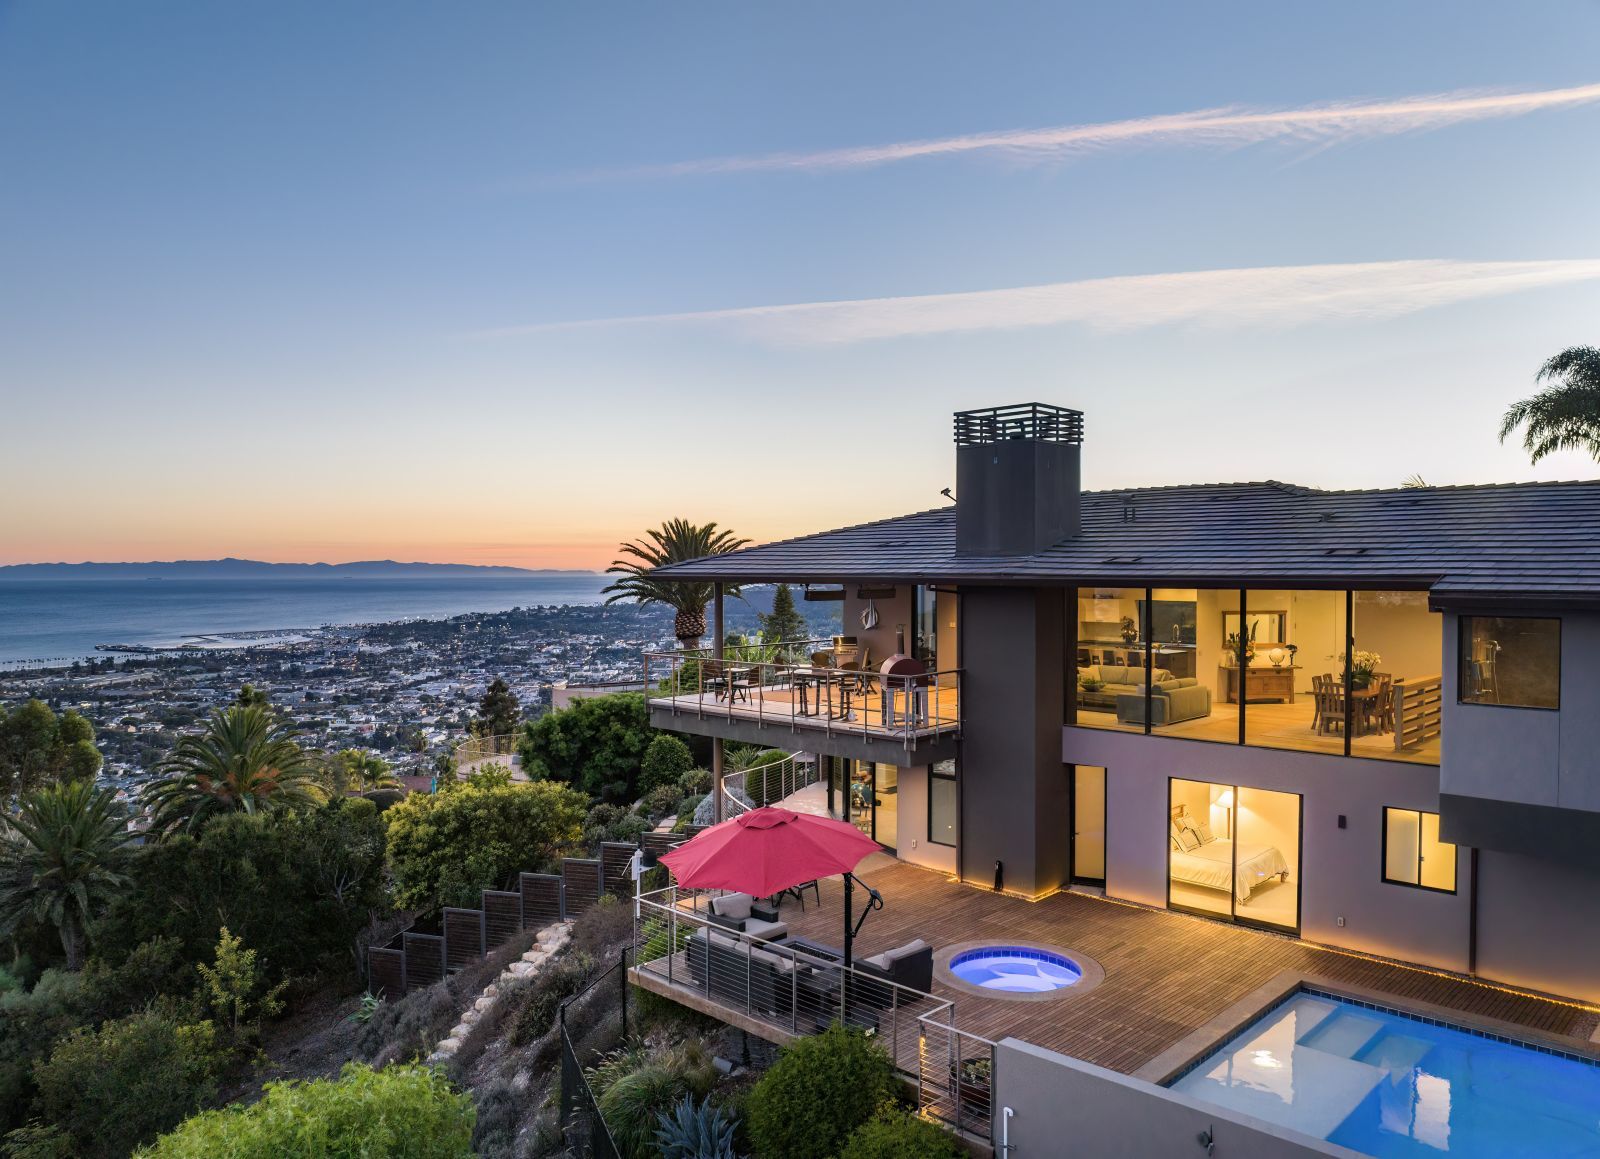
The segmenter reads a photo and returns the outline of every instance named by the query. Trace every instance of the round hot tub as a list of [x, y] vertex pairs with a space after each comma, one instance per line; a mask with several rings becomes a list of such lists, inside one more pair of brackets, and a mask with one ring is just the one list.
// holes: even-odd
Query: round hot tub
[[1035, 1000], [1063, 997], [1091, 988], [1103, 979], [1104, 972], [1094, 960], [1061, 947], [1008, 943], [970, 943], [952, 947], [940, 955], [938, 974], [944, 982], [956, 988], [987, 997]]
[[983, 989], [1017, 993], [1040, 993], [1062, 989], [1076, 984], [1082, 979], [1082, 971], [1078, 964], [1063, 954], [1020, 946], [996, 946], [968, 950], [953, 957], [949, 965], [950, 972], [965, 982]]

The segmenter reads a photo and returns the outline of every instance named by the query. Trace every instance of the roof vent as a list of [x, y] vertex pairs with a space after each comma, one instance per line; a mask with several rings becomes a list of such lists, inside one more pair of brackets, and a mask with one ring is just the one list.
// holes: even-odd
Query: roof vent
[[1123, 497], [1122, 518], [1122, 522], [1129, 523], [1137, 521], [1137, 512], [1135, 504], [1135, 495], [1129, 494]]
[[1325, 549], [1324, 556], [1361, 556], [1367, 554], [1368, 549], [1364, 547], [1334, 547]]
[[1110, 565], [1123, 566], [1139, 564], [1142, 560], [1142, 556], [1136, 555], [1128, 555], [1126, 556], [1115, 556], [1109, 557], [1102, 561], [1102, 565]]

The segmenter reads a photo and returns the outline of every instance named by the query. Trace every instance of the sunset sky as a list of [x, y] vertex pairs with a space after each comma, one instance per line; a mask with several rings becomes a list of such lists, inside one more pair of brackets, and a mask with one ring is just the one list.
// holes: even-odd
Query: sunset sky
[[607, 564], [617, 541], [673, 515], [715, 520], [759, 541], [934, 506], [954, 480], [951, 410], [1038, 399], [1086, 412], [1085, 485], [1098, 488], [1275, 477], [1327, 488], [1597, 476], [1600, 466], [1573, 454], [1539, 464], [1495, 440], [1499, 415], [1559, 348], [1600, 342], [1600, 5], [1588, 3], [1092, 4], [759, 4], [62, 3], [0, 3], [0, 562], [243, 557], [277, 560], [406, 559], [571, 567]]

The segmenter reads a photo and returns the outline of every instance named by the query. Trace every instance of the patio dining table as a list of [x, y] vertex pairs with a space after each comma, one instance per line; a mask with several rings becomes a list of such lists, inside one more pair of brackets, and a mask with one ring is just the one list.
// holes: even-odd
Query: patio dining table
[[[816, 716], [824, 713], [824, 696], [826, 696], [826, 715], [829, 720], [847, 719], [852, 710], [852, 694], [861, 674], [852, 670], [815, 666], [800, 666], [791, 670], [791, 678], [799, 699], [799, 715]], [[839, 691], [839, 711], [835, 711], [834, 692], [836, 686]], [[807, 695], [808, 689], [816, 691], [814, 708]]]

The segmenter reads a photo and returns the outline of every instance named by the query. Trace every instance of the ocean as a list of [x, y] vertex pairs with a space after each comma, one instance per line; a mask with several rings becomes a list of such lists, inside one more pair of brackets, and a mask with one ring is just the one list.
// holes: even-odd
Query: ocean
[[469, 612], [494, 612], [535, 605], [598, 604], [608, 577], [600, 574], [575, 573], [511, 578], [381, 579], [377, 578], [0, 580], [0, 667], [14, 667], [26, 663], [64, 663], [109, 654], [94, 651], [97, 643], [173, 647], [221, 634], [269, 632], [416, 618], [441, 618]]

